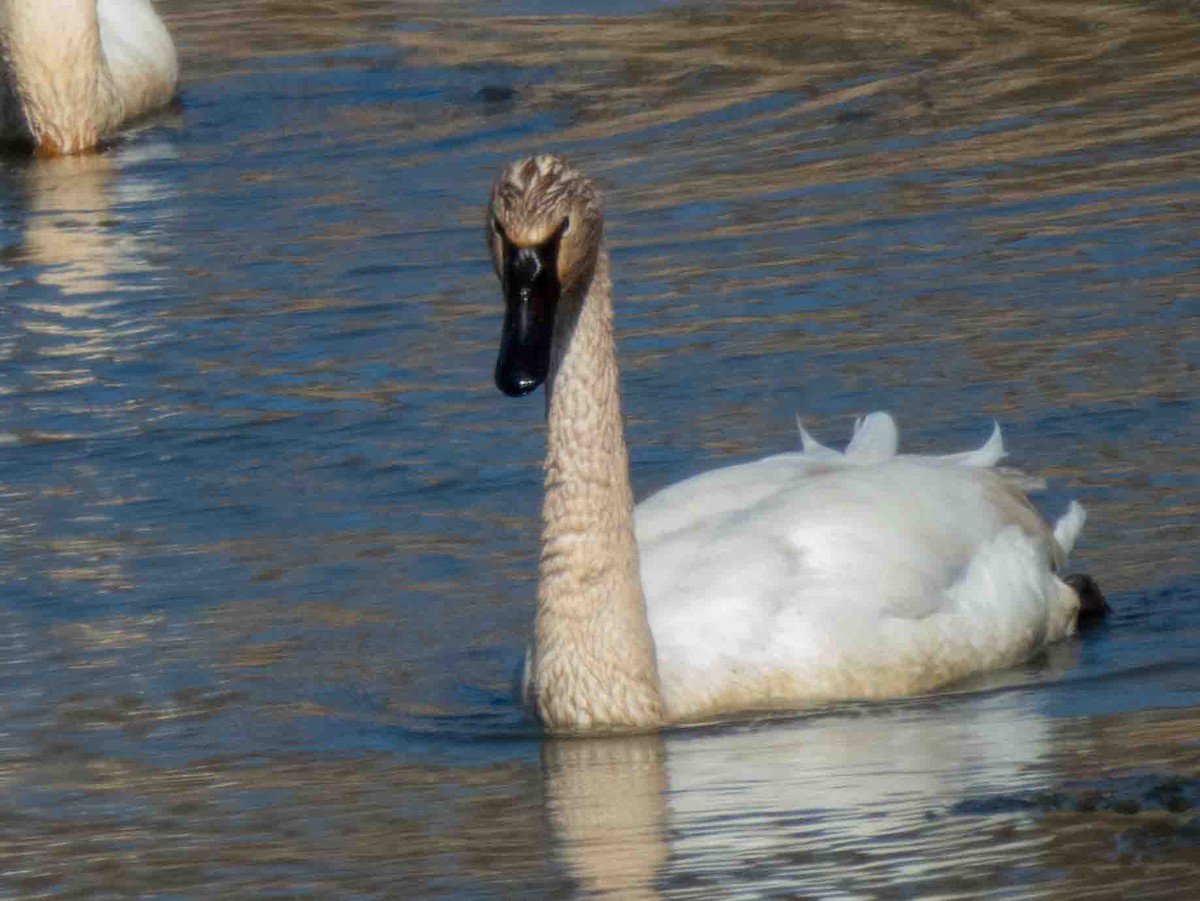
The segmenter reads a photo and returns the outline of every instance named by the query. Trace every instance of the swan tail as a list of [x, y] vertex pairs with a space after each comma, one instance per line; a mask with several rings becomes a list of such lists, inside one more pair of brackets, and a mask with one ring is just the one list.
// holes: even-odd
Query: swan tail
[[1086, 512], [1083, 506], [1076, 501], [1072, 501], [1067, 511], [1055, 524], [1053, 530], [1054, 537], [1062, 551], [1064, 557], [1070, 554], [1086, 521]]
[[960, 614], [959, 627], [974, 635], [971, 643], [987, 669], [1015, 663], [1046, 643], [1064, 638], [1073, 631], [1079, 605], [1077, 596], [1046, 568], [1041, 543], [1016, 525], [999, 533], [975, 555], [963, 576], [948, 592], [955, 602], [954, 609]]

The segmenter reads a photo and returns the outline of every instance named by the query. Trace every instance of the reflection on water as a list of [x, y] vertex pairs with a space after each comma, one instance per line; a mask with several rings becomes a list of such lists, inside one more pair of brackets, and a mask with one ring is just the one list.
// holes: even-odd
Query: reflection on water
[[[903, 705], [708, 734], [547, 743], [543, 752], [548, 806], [562, 858], [590, 897], [989, 897], [1002, 886], [1004, 898], [1125, 897], [1134, 884], [1140, 897], [1185, 898], [1200, 858], [1200, 800], [1194, 714], [1047, 721], [1028, 708], [1038, 702], [1033, 695], [998, 695], [983, 701]], [[1139, 867], [1173, 862], [1148, 879]], [[658, 803], [665, 781], [667, 804]], [[1138, 738], [1121, 735], [1132, 725]], [[1135, 781], [1116, 775], [1139, 772]]]
[[[0, 163], [0, 897], [717, 898], [1190, 898], [1199, 875], [1197, 717], [1200, 683], [1196, 371], [1200, 165], [1195, 98], [1200, 24], [1186, 5], [1133, 3], [921, 2], [576, 4], [161, 0], [185, 69], [182, 113], [150, 122], [100, 157]], [[795, 446], [794, 415], [833, 435], [869, 408], [892, 408], [912, 448], [965, 447], [1002, 419], [1014, 463], [1049, 476], [1048, 508], [1080, 495], [1092, 514], [1077, 565], [1099, 576], [1118, 610], [1108, 628], [1023, 667], [930, 699], [627, 739], [543, 742], [510, 705], [509, 686], [532, 610], [541, 405], [505, 402], [490, 385], [499, 313], [478, 219], [491, 175], [511, 156], [542, 148], [564, 150], [600, 177], [608, 192], [634, 478], [640, 494], [709, 466]]]
[[[29, 201], [24, 227], [23, 251], [27, 261], [40, 268], [37, 279], [42, 284], [58, 288], [62, 295], [93, 295], [116, 290], [121, 286], [114, 275], [127, 269], [137, 270], [140, 264], [130, 236], [110, 227], [114, 199], [109, 195], [113, 164], [108, 156], [95, 155], [31, 161], [24, 173]], [[82, 355], [85, 351], [68, 344], [57, 352], [66, 355]], [[77, 308], [84, 317], [93, 312], [97, 306], [82, 304]], [[61, 316], [74, 311], [70, 308], [52, 308]], [[98, 329], [98, 338], [104, 334], [105, 329]]]
[[667, 803], [664, 794], [667, 783], [662, 741], [656, 734], [594, 740], [556, 740], [544, 742], [542, 754], [547, 809], [565, 866], [591, 897], [637, 899], [660, 897], [654, 885], [668, 855]]

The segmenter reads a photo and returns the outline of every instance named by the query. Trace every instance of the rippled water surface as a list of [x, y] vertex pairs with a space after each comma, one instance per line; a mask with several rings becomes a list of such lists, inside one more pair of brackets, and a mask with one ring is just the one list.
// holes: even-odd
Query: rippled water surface
[[[180, 106], [91, 159], [0, 162], [0, 898], [281, 898], [1192, 899], [1200, 882], [1200, 566], [1197, 366], [1200, 361], [1200, 19], [1193, 4], [1064, 2], [460, 3], [311, 0], [160, 0], [185, 70]], [[1076, 563], [1102, 581], [1117, 612], [1110, 624], [1019, 669], [928, 698], [624, 740], [543, 742], [510, 704], [509, 685], [533, 610], [542, 402], [506, 400], [491, 385], [500, 301], [482, 246], [481, 209], [491, 177], [506, 160], [542, 148], [566, 152], [606, 187], [635, 488], [640, 495], [705, 467], [795, 447], [795, 415], [819, 436], [839, 441], [866, 410], [892, 409], [908, 449], [964, 449], [1002, 421], [1014, 464], [1048, 476], [1048, 512], [1079, 496], [1092, 515]]]

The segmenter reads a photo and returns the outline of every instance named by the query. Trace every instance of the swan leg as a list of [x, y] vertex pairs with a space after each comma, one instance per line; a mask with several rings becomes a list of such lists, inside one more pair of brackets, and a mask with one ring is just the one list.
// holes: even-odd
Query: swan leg
[[1078, 616], [1078, 625], [1080, 629], [1096, 625], [1103, 621], [1111, 610], [1096, 580], [1087, 574], [1077, 573], [1063, 577], [1063, 581], [1073, 589], [1079, 597], [1080, 605]]

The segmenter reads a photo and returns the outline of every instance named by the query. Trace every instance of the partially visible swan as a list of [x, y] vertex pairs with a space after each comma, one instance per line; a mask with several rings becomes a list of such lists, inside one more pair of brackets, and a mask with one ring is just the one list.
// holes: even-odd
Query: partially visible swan
[[89, 150], [123, 124], [168, 103], [176, 90], [177, 62], [173, 41], [149, 0], [0, 0], [0, 44], [3, 54], [3, 82], [0, 86], [0, 140], [32, 144], [40, 155], [72, 154]]
[[1004, 453], [999, 431], [979, 450], [943, 457], [899, 455], [895, 423], [884, 413], [863, 419], [844, 454], [821, 446], [802, 430], [803, 450], [701, 474], [660, 491], [634, 509], [622, 423], [612, 321], [611, 283], [599, 192], [588, 178], [554, 156], [539, 156], [507, 166], [493, 185], [487, 216], [487, 240], [507, 303], [495, 382], [509, 396], [525, 395], [546, 381], [547, 429], [537, 614], [518, 699], [551, 730], [576, 732], [648, 728], [755, 709], [796, 707], [824, 700], [889, 697], [925, 691], [977, 672], [1013, 665], [1075, 630], [1084, 598], [1089, 612], [1102, 613], [1104, 601], [1090, 578], [1057, 576], [1085, 521], [1076, 502], [1050, 531], [1017, 485], [992, 467]]

